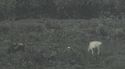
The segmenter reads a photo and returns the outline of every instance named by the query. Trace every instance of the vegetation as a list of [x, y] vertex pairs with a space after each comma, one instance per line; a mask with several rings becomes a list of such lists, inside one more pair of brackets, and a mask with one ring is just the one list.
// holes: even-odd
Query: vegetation
[[[125, 7], [125, 1], [123, 0], [0, 0], [0, 55], [0, 69], [124, 69], [125, 67], [125, 57], [124, 59], [125, 53], [125, 45], [124, 47], [125, 39], [125, 15], [124, 17], [125, 11], [124, 13]], [[96, 55], [92, 56], [87, 50], [88, 50], [88, 43], [93, 40], [97, 40], [103, 42], [103, 45], [101, 49], [101, 55]]]
[[111, 15], [119, 16], [124, 14], [125, 7], [124, 9], [125, 3], [124, 5], [125, 1], [123, 0], [0, 0], [0, 17], [4, 19], [2, 19], [0, 20], [7, 19], [20, 19], [26, 17], [24, 18], [31, 17], [35, 18], [44, 17], [61, 18], [89, 18], [98, 17], [103, 15], [109, 17]]
[[[118, 20], [120, 19], [114, 18], [94, 18], [96, 19], [86, 20], [73, 20], [71, 19], [67, 20], [63, 20], [43, 19], [25, 19], [12, 22], [8, 21], [5, 21], [1, 22], [0, 27], [0, 55], [0, 68], [3, 69], [112, 69], [125, 68], [124, 49], [125, 36], [124, 19]], [[103, 45], [101, 51], [101, 55], [97, 56], [93, 56], [87, 51], [88, 45], [88, 43], [92, 40], [98, 40], [103, 42]]]

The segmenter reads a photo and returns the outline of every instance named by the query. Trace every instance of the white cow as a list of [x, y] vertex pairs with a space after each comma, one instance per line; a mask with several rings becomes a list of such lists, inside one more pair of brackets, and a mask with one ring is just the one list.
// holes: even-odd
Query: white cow
[[97, 49], [97, 53], [99, 56], [100, 52], [100, 47], [102, 44], [102, 42], [98, 41], [92, 41], [89, 43], [88, 52], [92, 52], [92, 55], [94, 55], [94, 49]]

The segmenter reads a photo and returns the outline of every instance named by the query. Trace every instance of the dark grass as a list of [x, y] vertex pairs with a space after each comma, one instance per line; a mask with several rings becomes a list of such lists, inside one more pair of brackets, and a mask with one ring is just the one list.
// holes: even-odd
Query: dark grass
[[[125, 31], [124, 24], [125, 26], [124, 19], [120, 20], [119, 19], [105, 18], [97, 18], [99, 19], [83, 20], [82, 19], [76, 20], [71, 20], [73, 19], [67, 20], [46, 19], [27, 19], [15, 21], [4, 21], [0, 23], [0, 68], [3, 69], [121, 69], [119, 68], [124, 69], [125, 67], [125, 55], [124, 51], [125, 47], [124, 48]], [[97, 56], [93, 56], [87, 51], [88, 43], [93, 40], [99, 40], [103, 42], [103, 45], [101, 49], [101, 54]], [[19, 45], [15, 46], [19, 49], [15, 50], [14, 44], [16, 43], [23, 43], [24, 49], [24, 51]], [[72, 48], [67, 48], [67, 47], [71, 47]], [[115, 30], [120, 29], [117, 31]], [[101, 25], [98, 24], [103, 24]]]

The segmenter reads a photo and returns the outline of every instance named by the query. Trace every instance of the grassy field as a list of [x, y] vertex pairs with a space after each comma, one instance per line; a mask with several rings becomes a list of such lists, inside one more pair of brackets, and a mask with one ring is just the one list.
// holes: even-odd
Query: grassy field
[[[124, 69], [125, 67], [125, 26], [125, 19], [109, 18], [101, 18], [88, 20], [78, 19], [77, 20], [73, 19], [64, 20], [50, 19], [45, 18], [47, 19], [42, 18], [44, 19], [26, 19], [15, 21], [4, 21], [0, 22], [0, 69]], [[98, 40], [103, 42], [103, 45], [101, 49], [101, 54], [97, 56], [93, 56], [87, 51], [88, 43], [93, 40]]]

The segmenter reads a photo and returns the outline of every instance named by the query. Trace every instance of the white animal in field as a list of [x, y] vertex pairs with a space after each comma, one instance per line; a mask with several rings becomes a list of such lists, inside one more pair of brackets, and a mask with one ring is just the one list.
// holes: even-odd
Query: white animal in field
[[93, 56], [95, 52], [95, 48], [97, 51], [98, 56], [100, 53], [100, 47], [102, 44], [102, 42], [98, 41], [92, 41], [89, 43], [88, 52], [91, 52]]

